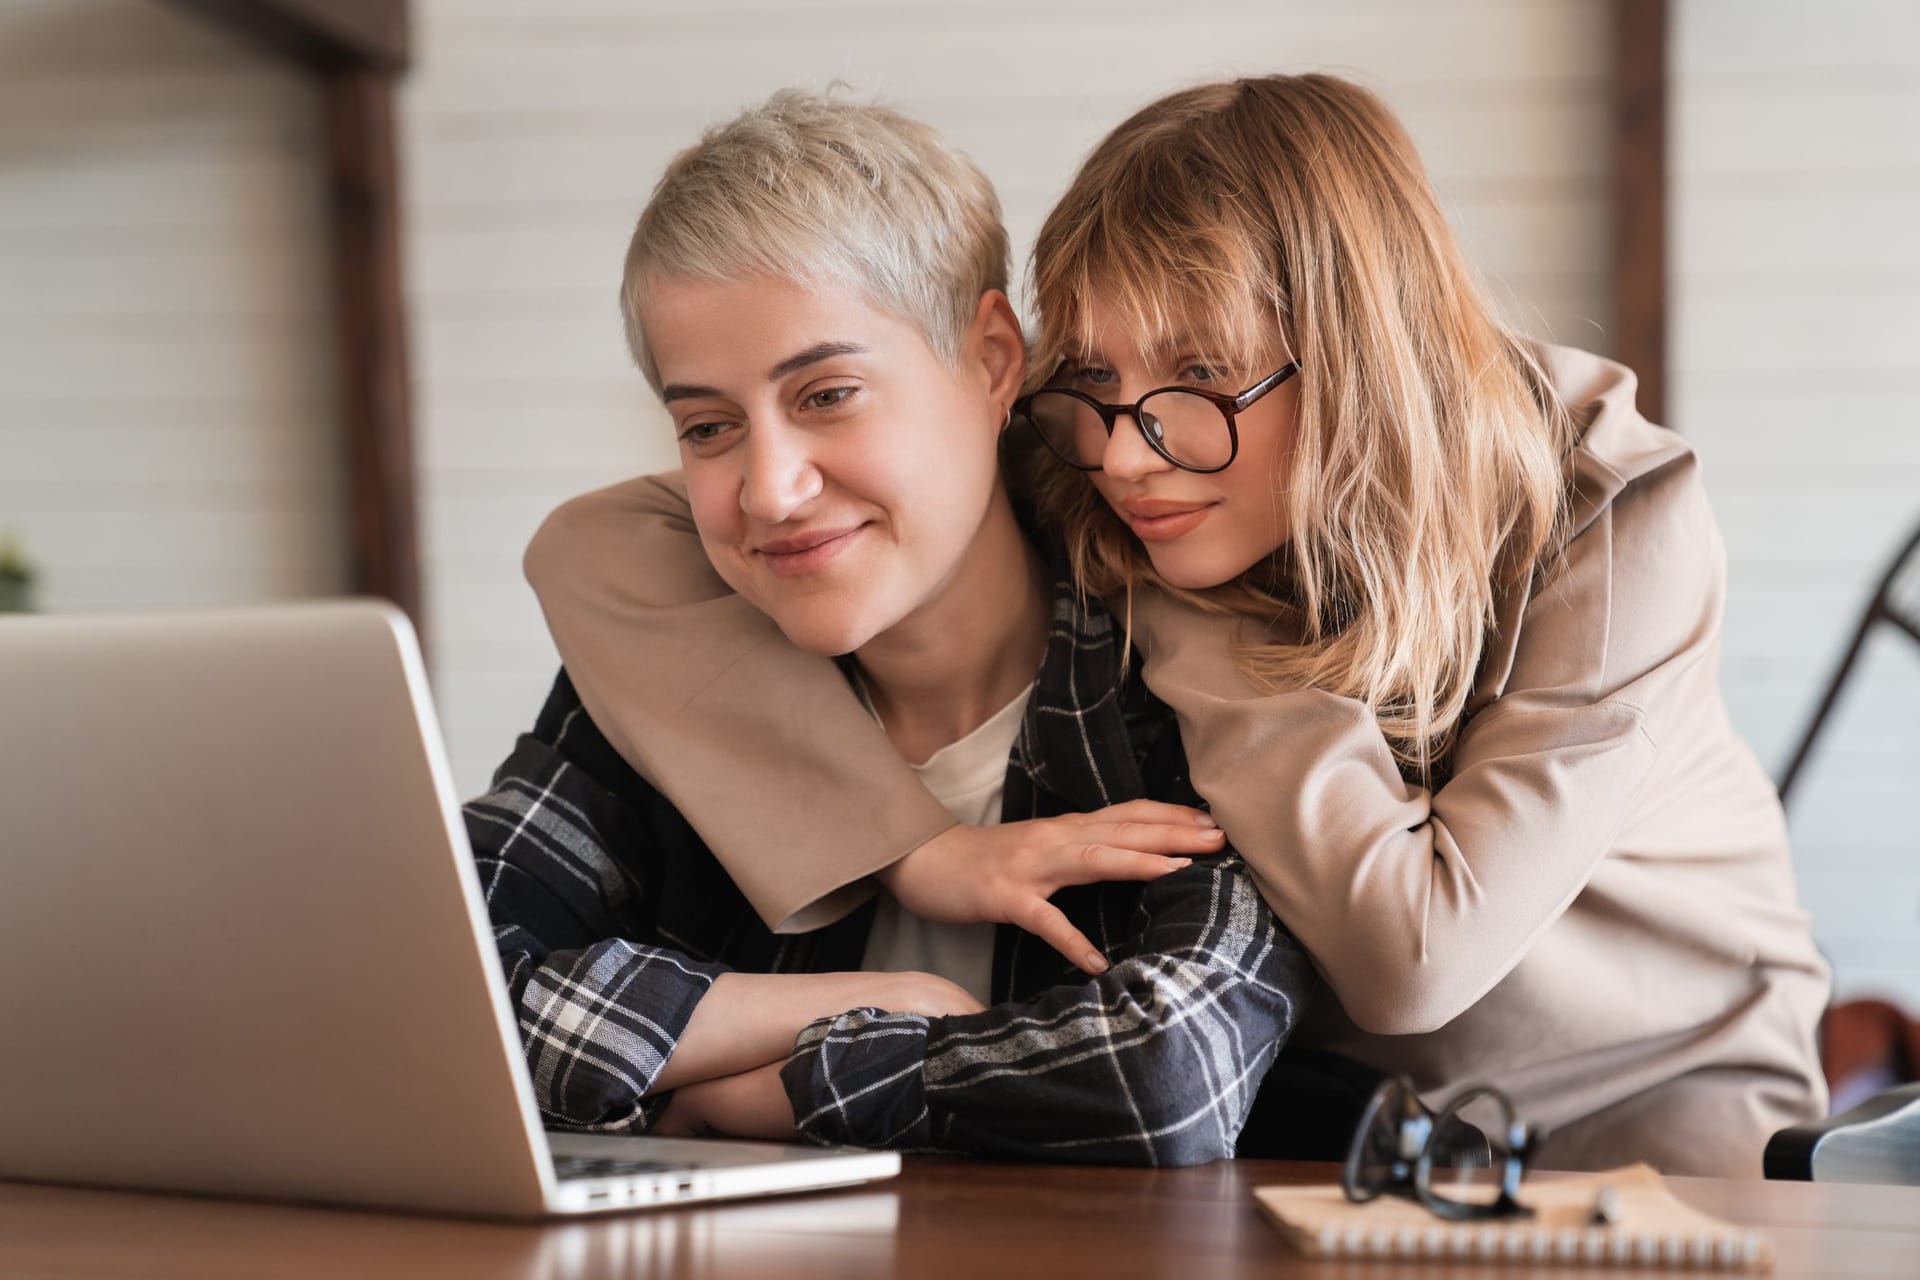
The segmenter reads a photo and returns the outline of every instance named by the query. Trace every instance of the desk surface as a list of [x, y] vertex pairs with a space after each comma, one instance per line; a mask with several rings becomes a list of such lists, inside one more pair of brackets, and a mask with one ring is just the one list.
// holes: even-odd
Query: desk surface
[[[909, 1159], [900, 1178], [846, 1191], [541, 1226], [523, 1226], [0, 1184], [0, 1278], [55, 1276], [232, 1277], [465, 1277], [474, 1280], [572, 1280], [589, 1277], [949, 1276], [1006, 1280], [1017, 1276], [1080, 1277], [1374, 1276], [1415, 1273], [1412, 1267], [1313, 1264], [1291, 1252], [1257, 1213], [1250, 1190], [1261, 1184], [1329, 1180], [1334, 1166], [1246, 1161], [1164, 1172]], [[1723, 1218], [1767, 1228], [1776, 1240], [1778, 1277], [1834, 1279], [1920, 1276], [1920, 1189], [1679, 1179], [1671, 1182], [1680, 1197]], [[1443, 1272], [1510, 1280], [1570, 1272], [1482, 1265]]]

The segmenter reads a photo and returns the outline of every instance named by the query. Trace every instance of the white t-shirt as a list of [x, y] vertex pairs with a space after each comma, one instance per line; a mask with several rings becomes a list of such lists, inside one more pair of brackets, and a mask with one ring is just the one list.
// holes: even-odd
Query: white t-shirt
[[[862, 964], [862, 970], [893, 972], [916, 971], [937, 974], [962, 987], [983, 1004], [990, 1003], [995, 924], [986, 923], [957, 924], [927, 920], [903, 909], [891, 895], [882, 891]], [[1032, 686], [965, 737], [945, 747], [914, 769], [924, 786], [961, 824], [986, 825], [999, 822], [1009, 756], [1018, 737]]]

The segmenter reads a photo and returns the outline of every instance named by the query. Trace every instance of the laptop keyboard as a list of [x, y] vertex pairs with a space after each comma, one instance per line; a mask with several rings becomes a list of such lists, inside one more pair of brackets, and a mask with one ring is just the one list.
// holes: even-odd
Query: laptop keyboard
[[553, 1161], [557, 1177], [564, 1180], [591, 1178], [614, 1178], [667, 1172], [684, 1169], [684, 1165], [675, 1165], [655, 1160], [641, 1160], [555, 1155]]

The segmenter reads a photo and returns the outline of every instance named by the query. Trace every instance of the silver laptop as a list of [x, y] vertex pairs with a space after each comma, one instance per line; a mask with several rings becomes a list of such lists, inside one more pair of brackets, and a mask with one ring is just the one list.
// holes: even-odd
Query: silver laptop
[[374, 602], [333, 602], [198, 613], [0, 618], [0, 1178], [294, 1200], [488, 1216], [568, 1215], [853, 1184], [896, 1174], [898, 1155], [777, 1145], [543, 1133], [412, 631], [400, 613]]

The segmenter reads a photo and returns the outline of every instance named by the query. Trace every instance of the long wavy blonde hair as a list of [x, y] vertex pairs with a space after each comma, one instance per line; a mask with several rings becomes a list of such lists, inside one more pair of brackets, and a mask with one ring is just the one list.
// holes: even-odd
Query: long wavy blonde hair
[[1235, 80], [1184, 90], [1149, 105], [1113, 131], [1092, 153], [1042, 227], [1034, 253], [1033, 294], [1040, 322], [1034, 370], [1041, 381], [1091, 347], [1090, 300], [1096, 298], [1145, 352], [1158, 352], [1193, 321], [1235, 350], [1244, 371], [1281, 349], [1301, 364], [1291, 474], [1274, 478], [1287, 499], [1288, 539], [1271, 561], [1208, 591], [1177, 591], [1158, 580], [1143, 548], [1080, 473], [1050, 459], [1040, 462], [1034, 492], [1042, 513], [1064, 531], [1076, 576], [1087, 590], [1110, 598], [1151, 582], [1202, 608], [1248, 619], [1238, 663], [1264, 689], [1313, 687], [1364, 701], [1406, 775], [1430, 780], [1450, 756], [1500, 592], [1528, 576], [1557, 545], [1564, 522], [1563, 467], [1576, 430], [1532, 350], [1500, 324], [1459, 250], [1405, 130], [1378, 97], [1336, 76], [1302, 75]]

